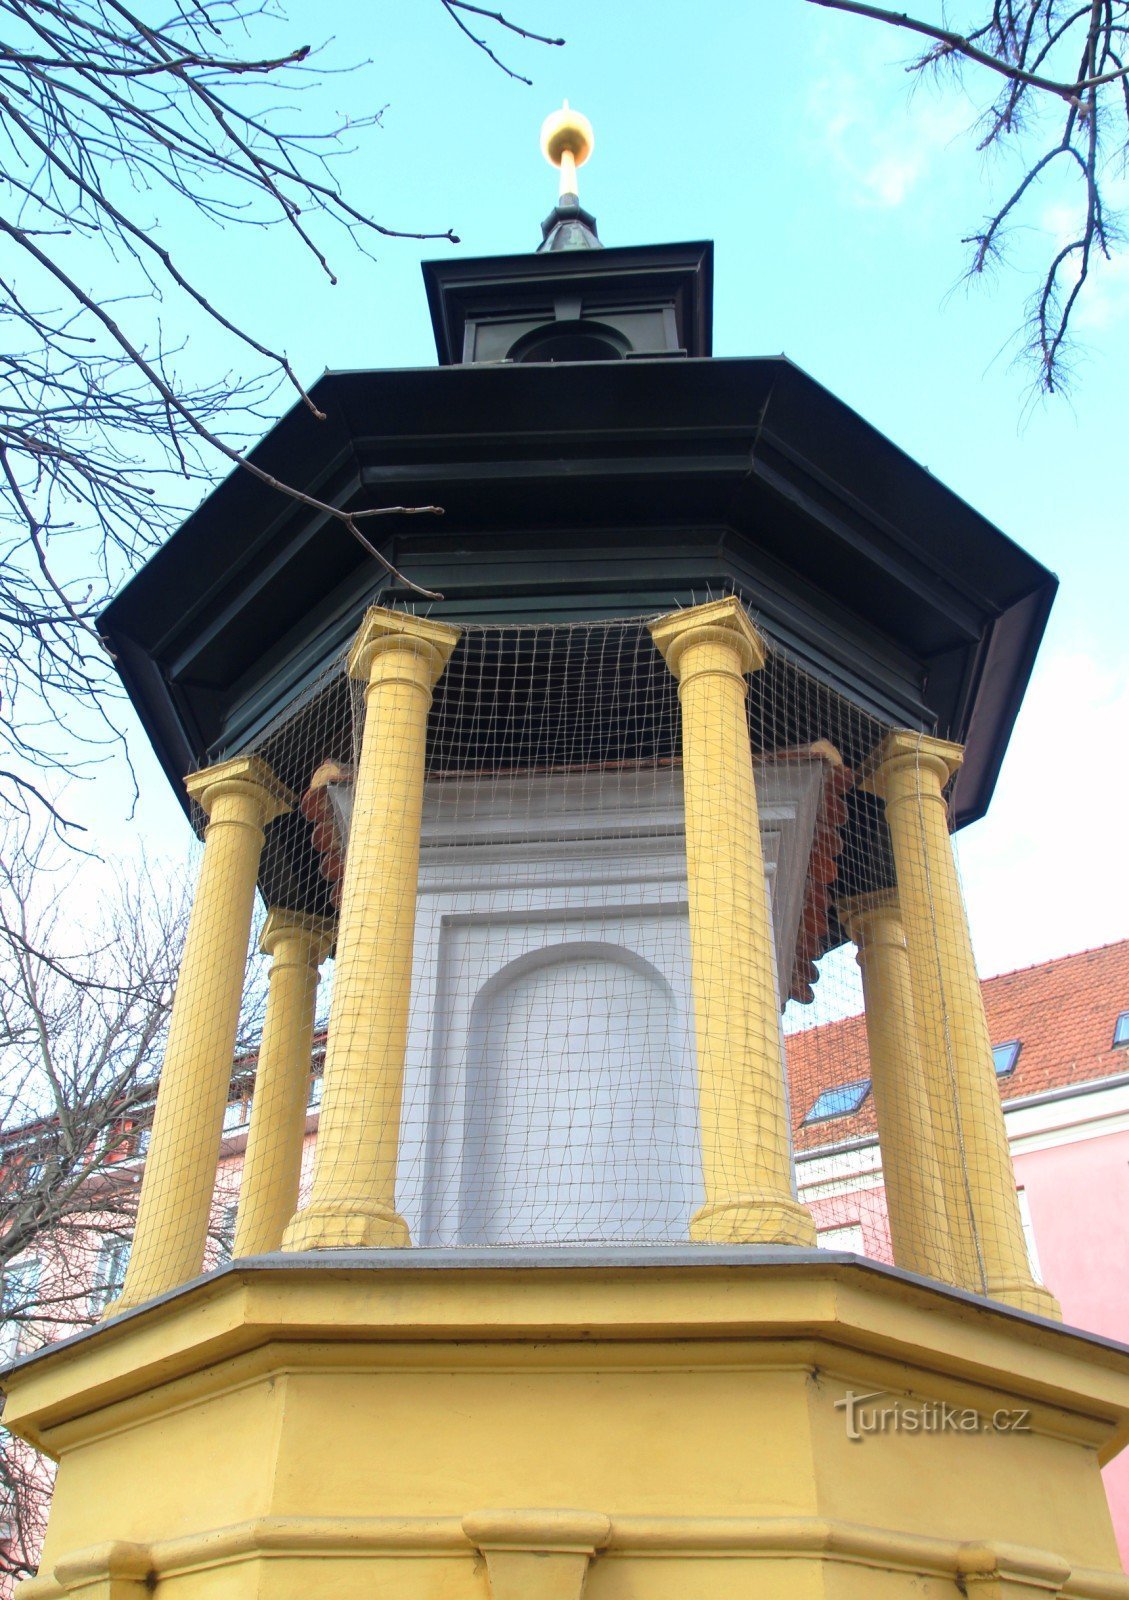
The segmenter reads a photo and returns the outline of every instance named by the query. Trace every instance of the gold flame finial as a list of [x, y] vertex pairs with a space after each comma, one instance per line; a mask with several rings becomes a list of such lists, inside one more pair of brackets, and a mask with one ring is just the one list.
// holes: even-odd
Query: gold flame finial
[[560, 195], [578, 194], [576, 171], [590, 156], [594, 145], [594, 133], [590, 122], [584, 115], [571, 109], [566, 98], [561, 109], [553, 112], [543, 122], [540, 138], [542, 152], [548, 161], [560, 169]]

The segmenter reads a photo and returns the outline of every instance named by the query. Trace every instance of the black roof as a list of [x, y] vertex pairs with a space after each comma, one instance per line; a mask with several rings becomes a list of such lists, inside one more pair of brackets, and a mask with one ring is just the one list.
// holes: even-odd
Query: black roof
[[[269, 471], [337, 505], [439, 504], [443, 518], [383, 518], [365, 526], [408, 577], [445, 595], [429, 614], [466, 620], [532, 620], [649, 614], [731, 590], [745, 597], [764, 629], [817, 674], [881, 717], [957, 739], [968, 747], [954, 798], [958, 822], [981, 816], [988, 802], [1057, 584], [1048, 571], [844, 404], [783, 357], [760, 359], [683, 358], [326, 373], [311, 391], [325, 421], [298, 405], [256, 446], [253, 458]], [[201, 762], [237, 752], [350, 637], [366, 604], [414, 602], [344, 530], [238, 470], [220, 485], [109, 606], [101, 621], [123, 680], [172, 784]]]

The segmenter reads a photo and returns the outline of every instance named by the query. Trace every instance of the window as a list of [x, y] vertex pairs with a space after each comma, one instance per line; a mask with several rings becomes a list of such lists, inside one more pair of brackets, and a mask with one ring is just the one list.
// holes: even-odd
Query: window
[[130, 1249], [130, 1242], [116, 1235], [104, 1235], [100, 1243], [94, 1265], [90, 1298], [91, 1315], [97, 1316], [119, 1295], [123, 1286]]
[[247, 1103], [242, 1098], [231, 1102], [226, 1106], [223, 1121], [223, 1134], [231, 1134], [237, 1131], [244, 1125], [247, 1109]]
[[5, 1364], [16, 1359], [23, 1351], [25, 1334], [33, 1313], [40, 1276], [40, 1262], [33, 1259], [6, 1266], [3, 1271], [0, 1293], [0, 1362]]
[[803, 1120], [805, 1126], [856, 1112], [864, 1102], [871, 1088], [871, 1079], [866, 1079], [838, 1085], [821, 1092]]
[[853, 1223], [819, 1229], [817, 1233], [817, 1244], [820, 1248], [864, 1254], [863, 1231], [860, 1221]]
[[232, 1203], [224, 1206], [221, 1212], [217, 1232], [217, 1239], [219, 1248], [218, 1261], [222, 1263], [231, 1260], [233, 1250], [238, 1208], [237, 1203]]
[[618, 330], [606, 324], [585, 319], [549, 322], [530, 331], [516, 341], [508, 352], [508, 360], [516, 362], [562, 362], [624, 359], [631, 347], [626, 337]]
[[149, 1150], [152, 1134], [152, 1126], [148, 1125], [134, 1130], [133, 1156], [137, 1158], [145, 1157]]
[[995, 1072], [997, 1077], [1007, 1076], [1014, 1071], [1023, 1043], [1019, 1040], [1012, 1040], [993, 1046], [992, 1050]]
[[1029, 1201], [1025, 1188], [1021, 1187], [1016, 1189], [1023, 1232], [1030, 1268], [1035, 1281], [1041, 1285], [1044, 1281], [1041, 1270]]
[[323, 1075], [319, 1074], [311, 1079], [308, 1100], [308, 1110], [313, 1111], [319, 1108], [322, 1101], [324, 1081]]
[[1113, 1046], [1116, 1047], [1129, 1045], [1129, 1011], [1122, 1011], [1116, 1019], [1113, 1037]]
[[1, 1482], [0, 1487], [0, 1544], [7, 1543], [15, 1537], [18, 1524], [18, 1506], [15, 1488], [8, 1482]]

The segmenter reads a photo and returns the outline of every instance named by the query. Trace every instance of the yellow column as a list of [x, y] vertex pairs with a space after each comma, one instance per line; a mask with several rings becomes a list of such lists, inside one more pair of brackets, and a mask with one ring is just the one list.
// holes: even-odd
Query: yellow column
[[349, 676], [366, 683], [366, 712], [343, 883], [322, 1105], [310, 1202], [294, 1216], [283, 1241], [286, 1249], [405, 1245], [410, 1242], [405, 1221], [395, 1212], [395, 1182], [410, 988], [423, 796], [426, 723], [433, 690], [459, 638], [459, 629], [374, 606], [367, 614], [349, 658]]
[[[944, 789], [962, 761], [961, 746], [914, 732], [896, 731], [888, 735], [866, 764], [862, 785], [884, 800], [907, 942], [922, 1059], [933, 1083], [934, 1135], [950, 1208], [950, 1239], [959, 1283], [1021, 1309], [1049, 1316], [1061, 1315], [1053, 1295], [1033, 1281], [1023, 1235], [1012, 1165], [980, 986], [950, 840]], [[938, 1112], [940, 1106], [951, 1108], [946, 1124]]]
[[184, 1283], [202, 1268], [225, 1107], [229, 1091], [257, 874], [266, 824], [292, 807], [294, 799], [259, 758], [244, 756], [187, 777], [186, 788], [208, 817], [201, 868], [174, 999], [132, 1251], [121, 1297], [106, 1314], [129, 1308]]
[[265, 1018], [256, 1072], [251, 1121], [242, 1176], [233, 1248], [235, 1259], [280, 1250], [285, 1228], [297, 1208], [305, 1124], [308, 1103], [319, 967], [333, 947], [335, 922], [294, 911], [271, 909], [259, 944], [262, 953], [271, 957]]
[[816, 1232], [808, 1212], [795, 1200], [767, 892], [746, 710], [746, 674], [763, 666], [764, 645], [734, 597], [665, 616], [650, 627], [654, 641], [679, 683], [694, 1006], [705, 1205], [691, 1220], [691, 1238], [716, 1242], [814, 1244]]
[[919, 1049], [906, 941], [896, 894], [884, 891], [839, 902], [837, 915], [856, 946], [863, 982], [867, 1035], [884, 1183], [895, 1262], [903, 1268], [951, 1283], [956, 1282], [949, 1238], [948, 1209], [936, 1150], [933, 1109]]

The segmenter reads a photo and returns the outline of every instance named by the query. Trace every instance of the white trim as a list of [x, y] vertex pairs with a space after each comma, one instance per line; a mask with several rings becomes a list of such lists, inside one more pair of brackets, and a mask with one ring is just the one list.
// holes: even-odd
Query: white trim
[[808, 1204], [880, 1186], [883, 1180], [882, 1158], [878, 1143], [874, 1141], [865, 1146], [817, 1158], [805, 1156], [797, 1160], [797, 1178], [799, 1197], [803, 1203]]
[[1005, 1120], [1013, 1156], [1089, 1140], [1094, 1138], [1129, 1132], [1129, 1083], [1120, 1083], [1114, 1087], [1095, 1091], [1089, 1086], [1074, 1095], [1036, 1104], [1022, 1104], [1012, 1108], [1004, 1106]]
[[853, 1220], [848, 1222], [835, 1224], [817, 1230], [816, 1242], [819, 1248], [824, 1249], [845, 1251], [856, 1254], [865, 1254], [865, 1242], [861, 1221]]
[[[1119, 1082], [1109, 1089], [1095, 1089], [1092, 1082], [1080, 1087], [1077, 1095], [1017, 1105], [1014, 1109], [1003, 1107], [1012, 1157], [1129, 1132], [1129, 1083]], [[866, 1142], [824, 1153], [818, 1150], [799, 1153], [796, 1162], [799, 1198], [807, 1205], [879, 1187], [883, 1184], [882, 1156], [877, 1137], [871, 1136]]]

